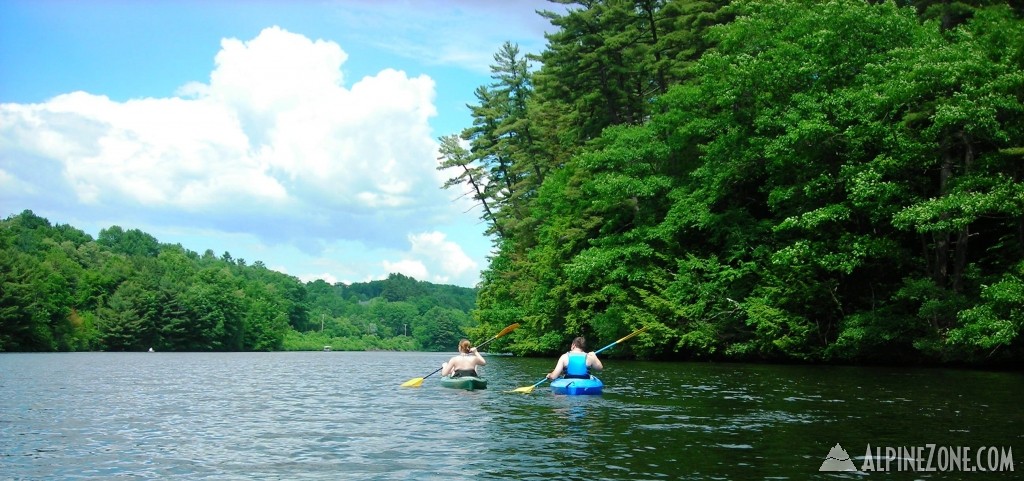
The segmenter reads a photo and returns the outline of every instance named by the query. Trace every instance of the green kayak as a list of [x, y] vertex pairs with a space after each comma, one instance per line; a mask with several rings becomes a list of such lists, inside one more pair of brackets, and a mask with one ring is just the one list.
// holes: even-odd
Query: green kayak
[[487, 385], [487, 380], [478, 377], [472, 376], [448, 377], [446, 376], [441, 378], [440, 382], [443, 387], [458, 389], [472, 390], [479, 389], [486, 389]]

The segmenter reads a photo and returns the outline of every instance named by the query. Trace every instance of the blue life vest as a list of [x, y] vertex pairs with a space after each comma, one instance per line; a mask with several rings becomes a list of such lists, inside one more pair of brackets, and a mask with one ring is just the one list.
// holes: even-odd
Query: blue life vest
[[588, 378], [589, 376], [587, 365], [587, 353], [574, 353], [570, 352], [568, 355], [565, 377], [576, 378]]

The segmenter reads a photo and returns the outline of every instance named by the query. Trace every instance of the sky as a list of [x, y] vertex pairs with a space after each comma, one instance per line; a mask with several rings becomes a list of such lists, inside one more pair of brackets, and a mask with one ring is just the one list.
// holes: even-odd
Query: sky
[[553, 26], [535, 11], [559, 7], [542, 0], [320, 0], [97, 0], [0, 0], [0, 215], [4, 218], [29, 210], [55, 224], [69, 224], [95, 237], [110, 226], [141, 230], [166, 243], [256, 262], [306, 281], [364, 282], [399, 273], [424, 281], [473, 287], [494, 245], [484, 232], [480, 209], [457, 189], [441, 190], [444, 180], [457, 173], [437, 171], [437, 137], [461, 132], [473, 122], [466, 104], [475, 104], [474, 89], [492, 83], [489, 66], [504, 41], [515, 43], [523, 53], [540, 53]]

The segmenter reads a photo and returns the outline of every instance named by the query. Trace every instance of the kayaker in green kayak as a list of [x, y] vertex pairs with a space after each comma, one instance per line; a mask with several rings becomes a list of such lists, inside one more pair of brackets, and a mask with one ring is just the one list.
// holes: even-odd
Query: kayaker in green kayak
[[590, 371], [599, 371], [603, 369], [603, 364], [597, 356], [595, 352], [586, 352], [586, 342], [584, 337], [580, 336], [573, 339], [570, 350], [560, 357], [551, 373], [547, 374], [548, 379], [554, 380], [561, 376], [564, 372], [566, 378], [590, 378]]
[[470, 341], [466, 339], [462, 339], [458, 347], [460, 354], [454, 356], [448, 361], [442, 364], [442, 368], [441, 375], [455, 377], [479, 377], [476, 367], [486, 365], [486, 361], [482, 355], [477, 351], [476, 347], [471, 347]]

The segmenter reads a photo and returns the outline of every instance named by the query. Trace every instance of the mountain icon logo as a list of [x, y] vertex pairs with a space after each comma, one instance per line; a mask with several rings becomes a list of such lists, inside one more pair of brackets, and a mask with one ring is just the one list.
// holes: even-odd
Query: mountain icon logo
[[847, 452], [838, 443], [831, 448], [827, 456], [819, 469], [819, 472], [852, 471], [856, 471], [856, 468]]

